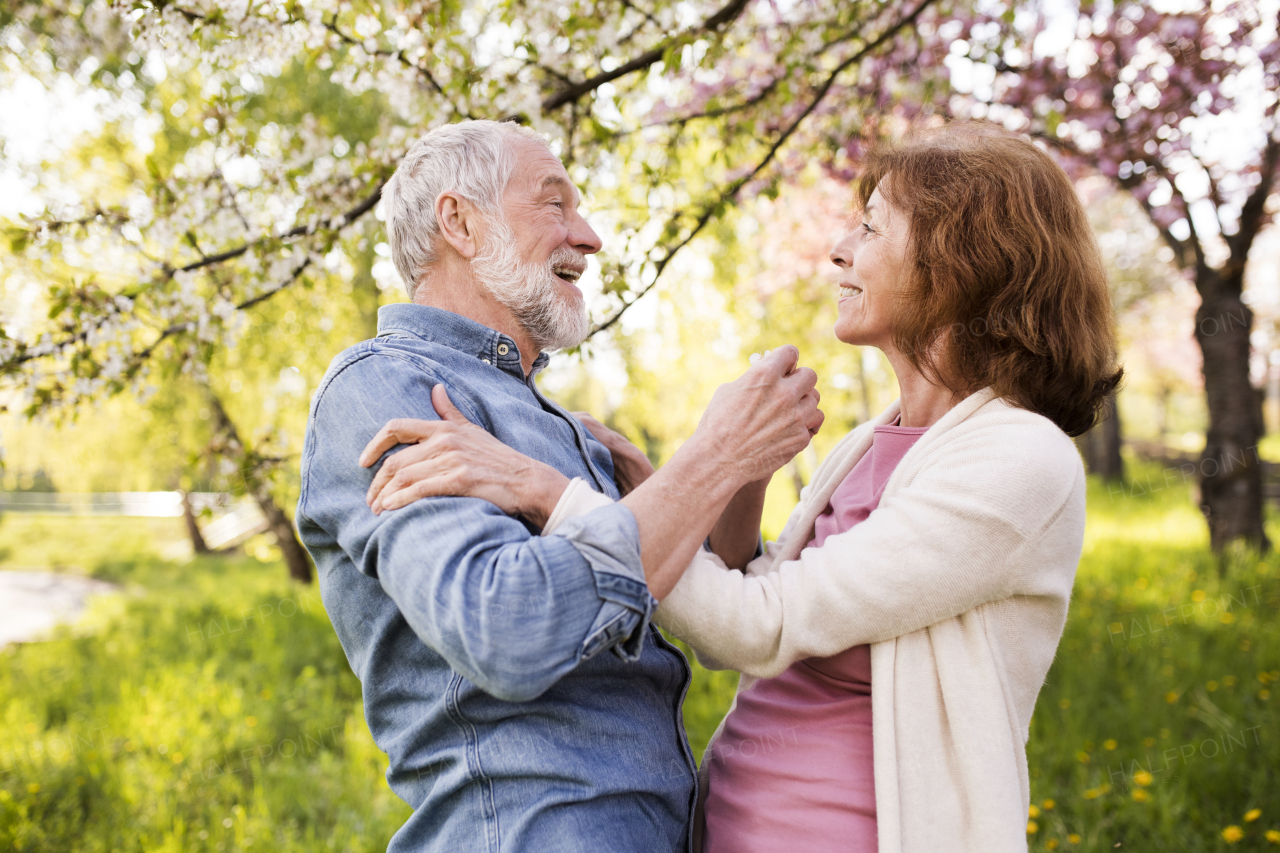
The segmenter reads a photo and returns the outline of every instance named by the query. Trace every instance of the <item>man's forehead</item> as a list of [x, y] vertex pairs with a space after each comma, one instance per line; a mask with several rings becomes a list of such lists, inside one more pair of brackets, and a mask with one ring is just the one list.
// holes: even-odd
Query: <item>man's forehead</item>
[[517, 153], [516, 180], [528, 190], [537, 193], [557, 189], [570, 192], [577, 201], [579, 197], [578, 191], [571, 182], [561, 161], [546, 148], [533, 142], [521, 140], [522, 144]]

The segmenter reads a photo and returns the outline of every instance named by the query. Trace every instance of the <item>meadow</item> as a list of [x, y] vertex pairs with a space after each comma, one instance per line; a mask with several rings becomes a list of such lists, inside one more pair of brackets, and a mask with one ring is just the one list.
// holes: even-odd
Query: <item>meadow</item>
[[[409, 811], [384, 784], [385, 758], [373, 743], [361, 713], [360, 694], [314, 588], [291, 584], [263, 546], [249, 547], [250, 556], [201, 558], [182, 565], [161, 560], [162, 546], [182, 535], [179, 521], [9, 515], [0, 518], [0, 567], [80, 572], [121, 584], [122, 594], [98, 600], [84, 621], [49, 640], [0, 650], [0, 850], [112, 853], [131, 851], [381, 851]], [[1091, 483], [1086, 543], [1062, 645], [1038, 702], [1028, 750], [1033, 802], [1027, 829], [1031, 850], [1211, 851], [1280, 849], [1280, 562], [1280, 557], [1236, 554], [1221, 567], [1207, 552], [1205, 526], [1177, 474], [1141, 467], [1126, 487]], [[697, 666], [684, 711], [691, 741], [699, 755], [731, 698], [736, 675], [703, 671]]]

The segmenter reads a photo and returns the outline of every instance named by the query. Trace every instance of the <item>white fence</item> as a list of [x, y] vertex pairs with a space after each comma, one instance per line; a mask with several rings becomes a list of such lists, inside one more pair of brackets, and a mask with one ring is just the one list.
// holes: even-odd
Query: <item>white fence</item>
[[[181, 493], [176, 491], [154, 492], [81, 493], [41, 492], [0, 492], [0, 512], [14, 512], [68, 515], [106, 515], [152, 517], [179, 517], [183, 515]], [[207, 508], [217, 512], [229, 508], [235, 500], [229, 493], [189, 493], [193, 509], [197, 514]]]
[[[0, 492], [0, 512], [81, 516], [90, 515], [177, 518], [183, 515], [181, 492], [69, 493], [15, 492]], [[267, 521], [255, 503], [249, 498], [236, 499], [231, 494], [194, 492], [189, 494], [193, 510], [197, 515], [209, 509], [214, 517], [202, 526], [202, 535], [209, 548], [216, 549], [231, 547], [268, 528]], [[191, 543], [185, 538], [167, 549], [166, 556], [176, 558], [191, 553]]]

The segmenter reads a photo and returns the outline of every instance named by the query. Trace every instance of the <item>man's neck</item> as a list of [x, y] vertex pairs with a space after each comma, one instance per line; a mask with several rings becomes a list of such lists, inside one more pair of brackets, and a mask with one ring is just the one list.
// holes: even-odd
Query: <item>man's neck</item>
[[521, 359], [522, 372], [527, 378], [540, 350], [534, 343], [525, 329], [516, 319], [510, 310], [495, 299], [477, 282], [470, 276], [449, 275], [441, 273], [421, 282], [417, 288], [414, 303], [445, 310], [465, 317], [508, 336], [516, 343]]

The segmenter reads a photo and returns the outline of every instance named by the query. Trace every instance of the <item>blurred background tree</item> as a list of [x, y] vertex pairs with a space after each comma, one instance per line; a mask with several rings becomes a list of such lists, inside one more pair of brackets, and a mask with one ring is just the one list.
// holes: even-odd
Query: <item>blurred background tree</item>
[[952, 102], [953, 109], [998, 120], [1027, 131], [1057, 153], [1072, 173], [1103, 175], [1135, 198], [1171, 253], [1170, 262], [1192, 282], [1200, 298], [1193, 329], [1201, 354], [1208, 415], [1206, 441], [1199, 460], [1200, 499], [1216, 552], [1237, 541], [1264, 550], [1270, 546], [1263, 529], [1263, 484], [1259, 443], [1265, 431], [1260, 401], [1251, 378], [1253, 312], [1244, 297], [1246, 265], [1258, 237], [1270, 222], [1280, 148], [1277, 106], [1280, 95], [1280, 49], [1274, 8], [1251, 0], [1186, 7], [1121, 0], [1112, 4], [1081, 3], [1073, 19], [1051, 28], [1049, 16], [1030, 8], [1023, 16], [979, 21], [950, 46], [953, 68], [962, 71], [970, 97]]
[[[310, 575], [300, 550], [284, 547], [309, 396], [334, 353], [374, 333], [378, 305], [403, 299], [378, 217], [379, 191], [405, 149], [426, 128], [468, 117], [514, 118], [545, 132], [584, 191], [587, 213], [607, 243], [584, 283], [596, 332], [579, 353], [559, 357], [544, 381], [568, 403], [594, 408], [661, 462], [691, 430], [713, 385], [740, 373], [748, 353], [796, 341], [819, 372], [830, 426], [811, 453], [784, 471], [785, 492], [802, 485], [829, 437], [875, 413], [895, 396], [893, 377], [878, 353], [849, 351], [829, 336], [834, 307], [826, 254], [843, 226], [864, 147], [933, 115], [985, 117], [1036, 135], [1079, 177], [1100, 176], [1104, 185], [1082, 185], [1112, 274], [1130, 371], [1127, 432], [1181, 445], [1209, 424], [1201, 471], [1216, 547], [1236, 537], [1262, 545], [1256, 449], [1262, 425], [1231, 414], [1259, 411], [1249, 371], [1249, 326], [1230, 322], [1201, 345], [1232, 343], [1200, 380], [1186, 334], [1206, 324], [1184, 316], [1190, 293], [1252, 323], [1237, 274], [1268, 219], [1275, 29], [1250, 3], [1186, 12], [1131, 3], [1059, 9], [1026, 4], [993, 17], [963, 2], [804, 3], [483, 3], [214, 2], [109, 4], [105, 2], [13, 3], [0, 13], [0, 76], [87, 107], [92, 119], [44, 152], [6, 158], [6, 178], [28, 202], [10, 208], [0, 260], [6, 297], [0, 325], [0, 400], [12, 414], [62, 426], [56, 447], [11, 419], [5, 442], [29, 470], [78, 443], [109, 448], [96, 464], [63, 465], [55, 487], [102, 488], [114, 461], [147, 459], [115, 477], [140, 487], [227, 490], [252, 496], [272, 520], [294, 577]], [[1118, 475], [1118, 418], [1102, 444]], [[1247, 128], [1233, 148], [1219, 142], [1235, 126]], [[5, 152], [18, 152], [20, 135], [8, 133]]]
[[[412, 139], [430, 127], [468, 117], [512, 118], [546, 132], [587, 196], [600, 229], [615, 235], [596, 282], [596, 332], [608, 330], [654, 285], [677, 253], [742, 196], [774, 191], [790, 165], [804, 162], [822, 140], [860, 131], [864, 108], [917, 81], [863, 78], [862, 62], [886, 55], [905, 68], [952, 2], [813, 3], [784, 9], [745, 1], [604, 6], [593, 3], [214, 3], [67, 2], [10, 4], [0, 16], [6, 76], [96, 96], [100, 121], [60, 157], [36, 162], [19, 179], [41, 203], [7, 226], [6, 287], [24, 307], [4, 319], [0, 356], [9, 409], [30, 417], [65, 418], [126, 390], [146, 405], [162, 393], [193, 408], [202, 426], [191, 459], [219, 459], [211, 482], [253, 495], [271, 520], [292, 503], [307, 397], [334, 353], [373, 333], [377, 304], [400, 297], [376, 215], [381, 188]], [[299, 549], [284, 545], [292, 576], [310, 577]], [[205, 469], [187, 465], [186, 481]]]

